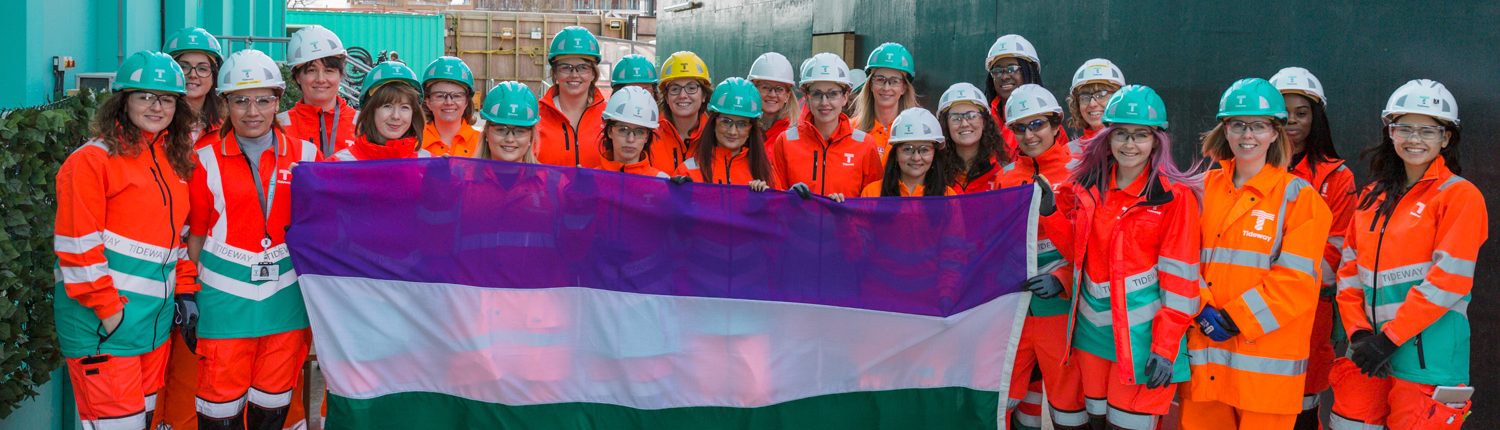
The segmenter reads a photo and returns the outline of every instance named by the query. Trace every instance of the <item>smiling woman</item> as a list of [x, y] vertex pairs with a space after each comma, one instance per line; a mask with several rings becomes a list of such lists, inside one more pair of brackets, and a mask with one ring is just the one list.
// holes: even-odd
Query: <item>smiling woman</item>
[[428, 152], [420, 148], [424, 119], [420, 113], [421, 95], [414, 72], [402, 63], [387, 61], [375, 66], [367, 75], [362, 93], [362, 109], [359, 113], [354, 144], [332, 155], [331, 159], [345, 161], [378, 159], [428, 157]]

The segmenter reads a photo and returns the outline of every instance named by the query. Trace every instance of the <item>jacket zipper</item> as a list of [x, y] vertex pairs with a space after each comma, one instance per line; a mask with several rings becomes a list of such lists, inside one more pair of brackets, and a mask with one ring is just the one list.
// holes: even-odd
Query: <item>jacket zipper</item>
[[818, 171], [819, 151], [813, 151], [812, 164], [812, 179], [814, 182], [818, 181]]
[[1422, 334], [1420, 333], [1415, 336], [1414, 342], [1417, 353], [1419, 368], [1424, 370], [1426, 369], [1425, 360], [1425, 353], [1423, 344], [1422, 339]]

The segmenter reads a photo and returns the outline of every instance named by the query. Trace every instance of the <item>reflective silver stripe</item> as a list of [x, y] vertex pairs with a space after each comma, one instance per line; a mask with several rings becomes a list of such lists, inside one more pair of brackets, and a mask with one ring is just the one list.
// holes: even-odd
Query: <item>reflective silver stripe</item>
[[338, 161], [357, 161], [357, 159], [353, 156], [351, 151], [347, 149], [343, 149], [335, 153], [331, 158]]
[[1438, 187], [1438, 191], [1443, 191], [1452, 185], [1466, 180], [1458, 175], [1453, 175], [1448, 178], [1445, 182]]
[[1078, 305], [1078, 314], [1089, 323], [1097, 327], [1107, 327], [1111, 326], [1111, 317], [1109, 308], [1103, 311], [1097, 311], [1087, 303], [1083, 303]]
[[1328, 243], [1332, 245], [1336, 248], [1341, 249], [1344, 247], [1345, 240], [1344, 236], [1340, 235], [1339, 236], [1329, 235]]
[[[1423, 262], [1387, 269], [1379, 272], [1379, 283], [1382, 288], [1391, 287], [1419, 281], [1425, 279], [1433, 264], [1432, 262]], [[1375, 274], [1367, 268], [1360, 266], [1359, 271], [1359, 281], [1366, 286], [1375, 285]]]
[[1367, 424], [1361, 421], [1345, 418], [1335, 413], [1330, 413], [1329, 418], [1330, 430], [1386, 430], [1386, 426], [1371, 424]]
[[300, 161], [305, 162], [316, 161], [318, 155], [317, 153], [318, 149], [315, 145], [308, 141], [305, 140], [300, 143], [302, 144], [301, 157]]
[[216, 418], [220, 419], [233, 417], [241, 412], [244, 408], [246, 399], [243, 395], [237, 399], [222, 403], [210, 402], [200, 397], [196, 399], [196, 408], [197, 412], [210, 418]]
[[1109, 282], [1094, 282], [1087, 273], [1084, 273], [1081, 283], [1085, 288], [1085, 291], [1092, 297], [1101, 299], [1110, 297], [1110, 286]]
[[1015, 163], [1010, 163], [1006, 165], [1002, 168], [1003, 173], [1004, 172], [1009, 172], [1015, 169], [1016, 167]]
[[1160, 302], [1152, 302], [1131, 310], [1127, 314], [1127, 323], [1131, 326], [1150, 321], [1157, 315], [1162, 306]]
[[1357, 277], [1340, 277], [1338, 281], [1338, 290], [1341, 291], [1351, 289], [1358, 289], [1362, 287]]
[[1088, 422], [1088, 416], [1083, 410], [1075, 411], [1066, 411], [1060, 410], [1054, 407], [1052, 410], [1052, 420], [1055, 426], [1077, 427], [1086, 425]]
[[1190, 264], [1174, 259], [1166, 257], [1159, 257], [1158, 262], [1158, 270], [1188, 281], [1194, 281], [1198, 280], [1200, 273], [1199, 265], [1196, 263]]
[[100, 140], [95, 139], [87, 141], [73, 152], [78, 152], [90, 147], [97, 148], [108, 152], [108, 147]]
[[81, 428], [85, 430], [137, 430], [145, 428], [147, 424], [145, 417], [145, 411], [128, 416], [115, 418], [108, 418], [93, 420], [85, 420], [81, 421]]
[[430, 152], [424, 149], [419, 149], [416, 153], [416, 158], [431, 158], [432, 156]]
[[62, 276], [62, 280], [65, 284], [84, 283], [92, 282], [99, 279], [107, 274], [107, 263], [100, 263], [82, 267], [64, 266], [60, 266], [59, 271]]
[[250, 403], [264, 408], [271, 409], [283, 407], [290, 404], [292, 396], [291, 389], [281, 393], [270, 393], [264, 392], [253, 387], [248, 390], [248, 399]]
[[1429, 302], [1440, 307], [1447, 308], [1451, 308], [1462, 299], [1465, 295], [1463, 295], [1444, 290], [1428, 281], [1424, 281], [1416, 287], [1416, 290], [1422, 294]]
[[149, 411], [153, 411], [156, 409], [158, 393], [151, 393], [153, 394], [146, 395], [144, 399], [145, 406], [145, 410]]
[[1107, 420], [1109, 424], [1118, 428], [1129, 430], [1154, 430], [1156, 426], [1157, 416], [1148, 414], [1142, 414], [1121, 410], [1114, 407], [1109, 407], [1107, 415]]
[[865, 141], [867, 134], [865, 131], [857, 129], [852, 131], [851, 136], [854, 140], [861, 142]]
[[291, 126], [291, 119], [289, 115], [290, 111], [286, 111], [280, 113], [276, 115], [277, 122], [283, 127], [287, 127]]
[[685, 169], [692, 170], [698, 170], [699, 168], [696, 161], [696, 157], [689, 157], [683, 161], [683, 165]]
[[1269, 333], [1279, 328], [1279, 323], [1257, 288], [1250, 288], [1241, 295], [1241, 298], [1254, 316], [1261, 328], [1261, 331]]
[[1014, 408], [1019, 405], [1020, 401], [1019, 399], [1007, 399], [1007, 408]]
[[1305, 274], [1310, 278], [1317, 279], [1317, 264], [1313, 259], [1290, 253], [1283, 252], [1276, 258], [1275, 265], [1294, 270]]
[[1105, 416], [1108, 408], [1107, 400], [1103, 399], [1098, 399], [1085, 397], [1085, 403], [1088, 414], [1098, 416]]
[[1319, 405], [1321, 394], [1322, 393], [1306, 394], [1302, 401], [1302, 408], [1304, 411], [1315, 410]]
[[1201, 304], [1199, 296], [1190, 298], [1166, 289], [1162, 289], [1162, 301], [1165, 307], [1178, 311], [1191, 316], [1196, 314]]
[[1041, 428], [1041, 420], [1040, 416], [1027, 414], [1020, 411], [1016, 411], [1013, 416], [1020, 425], [1029, 428]]
[[83, 236], [75, 237], [60, 235], [54, 235], [54, 251], [63, 253], [82, 254], [90, 250], [95, 247], [103, 244], [103, 235], [99, 232], [85, 233]]
[[1307, 364], [1306, 360], [1293, 360], [1251, 356], [1241, 354], [1218, 348], [1209, 348], [1189, 350], [1190, 364], [1195, 366], [1213, 364], [1221, 365], [1237, 370], [1256, 373], [1285, 376], [1301, 376], [1306, 373]]
[[1081, 159], [1074, 158], [1070, 160], [1065, 164], [1065, 168], [1069, 171], [1075, 170], [1078, 165], [1081, 165]]
[[1331, 264], [1325, 259], [1319, 259], [1320, 273], [1320, 283], [1326, 286], [1329, 285], [1333, 285], [1337, 279], [1336, 273]]
[[1127, 276], [1123, 279], [1126, 295], [1131, 294], [1151, 286], [1158, 285], [1157, 265], [1152, 267], [1143, 272]]
[[1032, 391], [1028, 391], [1026, 395], [1022, 400], [1022, 402], [1030, 404], [1041, 405], [1043, 400], [1041, 392]]
[[799, 139], [798, 127], [794, 125], [788, 128], [784, 133], [784, 140], [788, 141], [797, 140]]
[[1473, 261], [1456, 257], [1443, 250], [1436, 250], [1433, 254], [1433, 261], [1435, 266], [1450, 274], [1472, 278], [1477, 264]]
[[1272, 260], [1269, 254], [1253, 251], [1228, 248], [1204, 248], [1201, 253], [1201, 260], [1206, 264], [1212, 263], [1236, 265], [1261, 269], [1269, 269], [1271, 265]]
[[[1126, 320], [1127, 324], [1133, 326], [1140, 323], [1151, 321], [1156, 315], [1163, 305], [1159, 302], [1153, 302], [1130, 310], [1126, 313]], [[1103, 311], [1098, 311], [1088, 304], [1083, 304], [1078, 307], [1078, 313], [1091, 324], [1098, 327], [1107, 327], [1112, 326], [1112, 316], [1113, 308]]]

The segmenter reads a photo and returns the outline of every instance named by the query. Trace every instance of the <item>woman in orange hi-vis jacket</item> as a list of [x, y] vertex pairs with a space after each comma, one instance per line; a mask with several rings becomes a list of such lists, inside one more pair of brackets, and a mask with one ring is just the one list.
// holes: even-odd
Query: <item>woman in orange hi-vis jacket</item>
[[604, 152], [595, 169], [666, 178], [670, 176], [653, 166], [648, 157], [654, 142], [654, 130], [659, 125], [655, 102], [647, 91], [637, 87], [625, 87], [611, 96], [602, 118], [604, 123], [604, 135], [600, 143]]
[[1344, 339], [1342, 331], [1334, 332], [1336, 314], [1334, 310], [1335, 271], [1339, 264], [1346, 229], [1352, 216], [1355, 199], [1355, 182], [1353, 174], [1335, 149], [1326, 112], [1326, 100], [1321, 82], [1304, 68], [1288, 67], [1278, 72], [1270, 81], [1283, 94], [1288, 114], [1285, 128], [1294, 153], [1289, 169], [1290, 173], [1309, 182], [1330, 208], [1332, 219], [1329, 238], [1320, 261], [1321, 287], [1311, 341], [1307, 378], [1304, 389], [1303, 410], [1297, 421], [1297, 430], [1317, 430], [1320, 426], [1318, 409], [1322, 392], [1329, 388], [1328, 375], [1334, 360], [1334, 339]]
[[[991, 105], [991, 114], [998, 123], [1004, 124], [1007, 120], [1005, 108], [1012, 93], [1022, 85], [1029, 84], [1044, 86], [1040, 69], [1041, 65], [1037, 51], [1029, 41], [1020, 35], [1008, 34], [997, 38], [987, 53], [985, 65], [987, 71], [985, 91]], [[1005, 153], [1015, 154], [1018, 135], [1006, 127], [1002, 132]], [[1068, 141], [1066, 130], [1059, 130], [1060, 139], [1064, 142]]]
[[473, 78], [471, 70], [463, 60], [452, 56], [442, 56], [428, 64], [422, 78], [422, 92], [424, 96], [423, 113], [427, 125], [422, 131], [423, 148], [432, 156], [448, 156], [473, 157], [479, 149], [481, 139], [479, 130], [474, 126], [475, 116]]
[[925, 196], [948, 196], [956, 194], [955, 190], [947, 186], [948, 182], [944, 176], [945, 168], [940, 164], [937, 154], [941, 151], [944, 141], [938, 119], [923, 108], [910, 108], [894, 118], [889, 138], [893, 154], [887, 160], [883, 179], [867, 185], [861, 193], [861, 197], [902, 197]]
[[693, 157], [697, 148], [694, 144], [710, 126], [707, 122], [708, 97], [714, 90], [706, 66], [701, 58], [693, 52], [681, 51], [673, 54], [662, 63], [659, 87], [660, 98], [658, 108], [661, 117], [656, 128], [652, 151], [646, 157], [656, 169], [666, 172], [674, 172], [682, 166], [684, 161]]
[[939, 117], [945, 143], [938, 155], [945, 176], [956, 193], [962, 194], [982, 192], [995, 189], [1001, 166], [1009, 162], [1008, 154], [1002, 151], [1001, 127], [988, 112], [989, 106], [985, 101], [981, 90], [969, 83], [959, 83], [951, 86], [943, 93], [939, 103]]
[[326, 156], [348, 147], [354, 142], [356, 112], [338, 93], [340, 85], [345, 76], [346, 50], [338, 36], [322, 26], [314, 25], [298, 31], [291, 36], [287, 46], [286, 62], [291, 68], [292, 76], [303, 96], [293, 107], [277, 116], [277, 120], [293, 141], [309, 141], [319, 146], [319, 152]]
[[[1039, 428], [1041, 408], [1039, 399], [1044, 385], [1054, 424], [1063, 428], [1077, 428], [1087, 425], [1087, 421], [1077, 365], [1068, 358], [1069, 347], [1066, 337], [1069, 300], [1064, 287], [1072, 283], [1072, 269], [1049, 239], [1048, 229], [1038, 231], [1038, 273], [1026, 281], [1026, 289], [1034, 294], [1029, 304], [1010, 385], [1009, 402], [1013, 424], [1025, 428]], [[1039, 85], [1026, 84], [1016, 87], [1005, 106], [1007, 127], [1018, 139], [1017, 152], [1014, 160], [1001, 169], [996, 188], [1029, 185], [1039, 180], [1054, 186], [1061, 184], [1070, 176], [1067, 166], [1071, 158], [1062, 129], [1062, 107], [1051, 93]], [[1041, 381], [1032, 380], [1033, 368], [1040, 369]]]
[[590, 167], [598, 165], [600, 156], [599, 141], [604, 130], [601, 117], [607, 99], [596, 86], [599, 75], [598, 66], [601, 58], [598, 39], [584, 27], [568, 26], [554, 35], [547, 54], [550, 77], [555, 85], [539, 98], [540, 121], [537, 127], [539, 139], [535, 146], [538, 159], [543, 164], [563, 166]]
[[747, 185], [757, 192], [773, 187], [781, 187], [775, 182], [758, 119], [763, 114], [760, 94], [753, 84], [742, 78], [729, 78], [717, 85], [710, 101], [707, 126], [696, 143], [692, 145], [696, 148], [694, 156], [685, 160], [674, 174], [684, 176], [696, 182], [739, 185]]
[[327, 160], [346, 161], [427, 157], [431, 155], [421, 146], [424, 119], [421, 113], [421, 93], [414, 72], [402, 63], [388, 61], [379, 64], [370, 70], [363, 86], [361, 107], [354, 144], [326, 157]]
[[762, 107], [763, 115], [757, 120], [765, 134], [765, 141], [770, 142], [785, 132], [789, 127], [798, 123], [803, 111], [795, 94], [796, 76], [791, 64], [781, 53], [769, 52], [758, 57], [752, 64], [745, 78], [755, 85], [764, 103]]
[[1383, 112], [1387, 132], [1379, 144], [1366, 150], [1370, 155], [1372, 183], [1364, 189], [1348, 231], [1338, 281], [1338, 303], [1341, 323], [1350, 336], [1350, 353], [1336, 362], [1330, 376], [1336, 399], [1330, 419], [1335, 428], [1380, 428], [1381, 424], [1393, 430], [1458, 429], [1463, 423], [1471, 402], [1445, 403], [1432, 399], [1437, 387], [1469, 385], [1470, 355], [1470, 325], [1467, 317], [1478, 250], [1488, 237], [1488, 218], [1485, 200], [1474, 184], [1458, 175], [1460, 132], [1457, 102], [1443, 84], [1422, 79], [1408, 82], [1391, 95]]
[[1095, 136], [1104, 126], [1103, 116], [1106, 105], [1114, 93], [1126, 85], [1122, 71], [1108, 59], [1096, 58], [1087, 61], [1075, 71], [1067, 100], [1069, 115], [1067, 125], [1076, 130], [1080, 130], [1083, 135], [1067, 143], [1073, 155], [1075, 164], [1081, 161], [1084, 151], [1083, 143]]
[[68, 156], [58, 172], [54, 250], [58, 259], [54, 314], [60, 348], [73, 386], [79, 417], [87, 428], [144, 428], [150, 423], [168, 359], [167, 342], [175, 321], [186, 339], [193, 339], [198, 311], [193, 294], [198, 290], [196, 265], [185, 257], [184, 231], [189, 210], [188, 185], [194, 166], [192, 132], [198, 120], [184, 98], [184, 75], [179, 65], [164, 53], [143, 51], [126, 58], [116, 75], [112, 95], [102, 103], [90, 125], [95, 136]]
[[1106, 126], [1084, 146], [1086, 153], [1070, 180], [1057, 189], [1057, 215], [1042, 217], [1043, 227], [1062, 254], [1074, 265], [1075, 292], [1069, 337], [1081, 376], [1086, 405], [1093, 428], [1154, 430], [1170, 409], [1177, 383], [1187, 380], [1189, 368], [1184, 336], [1200, 306], [1199, 288], [1200, 214], [1197, 167], [1182, 171], [1173, 163], [1165, 106], [1153, 89], [1133, 84], [1122, 88], [1112, 97], [1100, 119]]
[[916, 90], [913, 84], [915, 77], [914, 57], [902, 44], [888, 42], [882, 44], [872, 51], [867, 60], [865, 71], [869, 77], [856, 95], [852, 105], [852, 122], [856, 128], [868, 133], [870, 142], [875, 145], [883, 161], [889, 157], [891, 129], [892, 123], [897, 115], [911, 108], [918, 107]]
[[819, 194], [837, 200], [856, 196], [870, 183], [880, 179], [883, 173], [880, 156], [863, 131], [853, 128], [843, 109], [847, 105], [852, 87], [847, 66], [841, 58], [831, 53], [818, 53], [803, 63], [800, 79], [801, 90], [807, 95], [808, 111], [796, 126], [789, 129], [770, 144], [777, 182], [800, 195]]
[[1236, 428], [1243, 429], [1292, 429], [1300, 412], [1309, 344], [1318, 295], [1319, 261], [1327, 238], [1331, 214], [1313, 187], [1285, 170], [1293, 153], [1284, 129], [1286, 114], [1282, 94], [1264, 79], [1250, 78], [1235, 82], [1222, 96], [1218, 114], [1220, 123], [1203, 138], [1203, 154], [1222, 166], [1207, 173], [1204, 184], [1201, 263], [1203, 307], [1188, 338], [1191, 379], [1184, 387], [1181, 410], [1183, 430]]

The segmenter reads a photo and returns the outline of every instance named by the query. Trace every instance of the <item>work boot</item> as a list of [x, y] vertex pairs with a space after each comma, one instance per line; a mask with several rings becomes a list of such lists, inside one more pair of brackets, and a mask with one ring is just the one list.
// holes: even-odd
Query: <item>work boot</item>
[[277, 408], [264, 408], [251, 402], [248, 407], [247, 420], [247, 430], [282, 430], [289, 411], [289, 407], [285, 406]]

